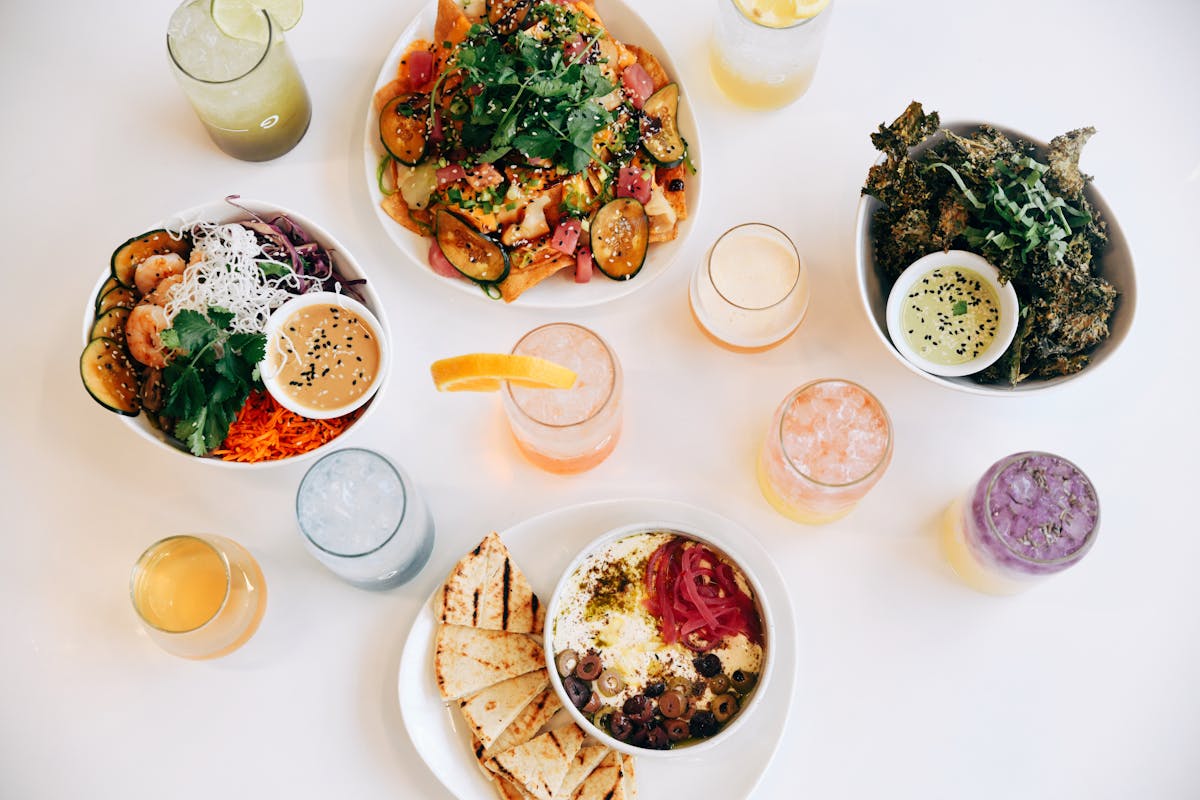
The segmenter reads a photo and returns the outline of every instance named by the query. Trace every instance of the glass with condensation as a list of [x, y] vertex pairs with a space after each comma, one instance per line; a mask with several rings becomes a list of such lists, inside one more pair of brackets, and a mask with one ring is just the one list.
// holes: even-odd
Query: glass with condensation
[[193, 659], [208, 659], [227, 655], [242, 646], [257, 630], [266, 608], [266, 583], [257, 561], [243, 546], [226, 537], [205, 534], [170, 536], [151, 545], [136, 562], [130, 578], [130, 593], [133, 606], [149, 636], [164, 650], [176, 656]]
[[738, 352], [759, 352], [775, 347], [790, 337], [801, 324], [809, 305], [809, 287], [807, 270], [794, 243], [783, 231], [763, 223], [744, 223], [726, 231], [714, 244], [705, 260], [694, 270], [689, 289], [689, 303], [694, 321], [705, 335], [721, 347]]
[[807, 524], [827, 524], [848, 514], [881, 478], [890, 462], [893, 449], [892, 425], [884, 408], [876, 397], [857, 383], [839, 379], [822, 379], [805, 384], [789, 394], [776, 410], [767, 432], [758, 463], [758, 481], [765, 499], [780, 513], [795, 521]]
[[507, 383], [502, 390], [503, 405], [513, 437], [522, 453], [536, 466], [555, 473], [577, 473], [593, 468], [609, 456], [619, 440], [622, 422], [622, 370], [616, 355], [599, 335], [585, 327], [571, 323], [552, 323], [532, 330], [520, 339], [512, 350], [513, 354], [539, 357], [567, 367], [576, 373], [576, 381], [570, 389], [536, 388]]
[[1044, 452], [1028, 451], [1010, 455], [994, 463], [963, 497], [952, 503], [943, 518], [941, 547], [953, 569], [968, 586], [989, 594], [1015, 594], [1075, 565], [1091, 550], [1099, 527], [1100, 511], [1096, 488], [1080, 468], [1063, 457]]
[[257, 40], [235, 38], [224, 33], [212, 19], [211, 0], [189, 0], [176, 9], [168, 26], [167, 43], [169, 60], [175, 77], [214, 143], [227, 154], [245, 161], [266, 161], [289, 152], [303, 137], [311, 121], [311, 101], [279, 25], [265, 10]]
[[710, 52], [711, 67], [715, 80], [729, 98], [740, 104], [756, 109], [776, 109], [792, 103], [806, 92], [814, 77], [832, 10], [828, 5], [810, 17], [801, 16], [795, 4], [785, 0], [718, 0]]

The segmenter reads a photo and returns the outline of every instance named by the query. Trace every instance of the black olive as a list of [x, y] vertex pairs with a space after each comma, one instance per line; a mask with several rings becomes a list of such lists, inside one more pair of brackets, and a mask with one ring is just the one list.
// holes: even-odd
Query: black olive
[[668, 185], [669, 191], [676, 192], [683, 191], [685, 187], [685, 184], [683, 180], [679, 178], [675, 178], [670, 181]]
[[615, 712], [609, 717], [608, 724], [610, 733], [619, 740], [626, 741], [634, 731], [634, 723], [621, 712]]
[[664, 722], [664, 727], [668, 737], [671, 742], [676, 742], [684, 740], [688, 738], [690, 734], [688, 722], [682, 719], [669, 719]]
[[661, 750], [669, 749], [669, 737], [666, 731], [658, 725], [654, 724], [646, 728], [646, 740], [644, 746], [650, 749]]
[[636, 695], [627, 699], [623, 705], [622, 709], [625, 715], [634, 720], [640, 722], [648, 722], [653, 716], [655, 708], [655, 704], [648, 698], [643, 695]]
[[712, 653], [710, 653], [697, 657], [693, 662], [696, 669], [699, 674], [706, 678], [714, 677], [722, 672], [722, 666], [719, 657]]
[[647, 747], [648, 734], [647, 727], [633, 722], [634, 728], [627, 740], [628, 743], [638, 747]]
[[666, 684], [662, 681], [656, 681], [647, 685], [642, 693], [648, 698], [656, 698], [662, 695], [666, 690]]
[[588, 653], [580, 657], [579, 661], [575, 668], [575, 675], [579, 678], [585, 681], [592, 681], [597, 679], [603, 670], [602, 662], [598, 654], [593, 651], [589, 651]]
[[586, 682], [574, 677], [568, 677], [563, 679], [563, 686], [569, 698], [574, 706], [578, 709], [582, 709], [590, 701], [592, 694], [592, 690]]
[[689, 731], [691, 736], [695, 738], [706, 738], [712, 736], [718, 731], [720, 726], [714, 714], [710, 711], [697, 711], [691, 718], [689, 722]]

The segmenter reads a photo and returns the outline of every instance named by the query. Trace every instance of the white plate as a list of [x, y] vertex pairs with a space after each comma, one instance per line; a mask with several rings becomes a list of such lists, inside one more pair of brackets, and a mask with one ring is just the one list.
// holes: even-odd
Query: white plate
[[[589, 503], [552, 511], [518, 524], [500, 535], [540, 597], [546, 598], [578, 550], [600, 534], [624, 525], [651, 520], [688, 524], [736, 542], [740, 556], [759, 579], [774, 617], [778, 634], [773, 644], [774, 669], [768, 683], [757, 690], [771, 695], [754, 710], [754, 724], [696, 758], [638, 759], [636, 776], [642, 798], [688, 797], [745, 798], [754, 790], [770, 763], [786, 728], [797, 668], [795, 621], [783, 579], [770, 556], [750, 533], [732, 521], [708, 511], [683, 503], [644, 499], [625, 499]], [[418, 614], [406, 641], [399, 669], [399, 703], [406, 728], [417, 751], [445, 787], [460, 800], [493, 800], [495, 793], [473, 756], [469, 733], [454, 710], [441, 702], [433, 672], [435, 622], [431, 597]]]
[[[688, 143], [688, 154], [699, 171], [688, 178], [686, 192], [688, 218], [679, 223], [679, 234], [674, 241], [651, 245], [645, 265], [636, 277], [627, 281], [614, 281], [598, 273], [586, 284], [575, 284], [572, 270], [564, 270], [524, 292], [514, 303], [535, 308], [575, 308], [596, 305], [624, 296], [642, 287], [665, 272], [678, 255], [699, 211], [702, 167], [700, 136], [680, 72], [651, 28], [624, 0], [599, 0], [597, 8], [609, 31], [619, 40], [646, 48], [658, 57], [670, 78], [680, 86], [679, 125]], [[376, 172], [383, 150], [378, 134], [378, 117], [371, 101], [364, 127], [364, 157], [367, 187], [375, 212], [389, 237], [413, 261], [409, 268], [490, 302], [503, 302], [489, 299], [473, 282], [439, 276], [428, 265], [429, 240], [403, 227], [390, 218], [380, 206], [383, 196], [378, 187]], [[385, 60], [371, 95], [395, 77], [400, 58], [409, 44], [417, 38], [431, 39], [436, 17], [436, 2], [430, 2], [423, 9], [398, 38]]]

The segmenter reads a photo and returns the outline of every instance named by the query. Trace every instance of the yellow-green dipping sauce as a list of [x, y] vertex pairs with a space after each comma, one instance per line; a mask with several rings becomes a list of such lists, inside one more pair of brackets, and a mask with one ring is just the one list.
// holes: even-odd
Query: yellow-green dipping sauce
[[909, 346], [926, 360], [934, 364], [950, 366], [966, 363], [981, 355], [995, 338], [999, 324], [999, 297], [991, 284], [976, 271], [963, 267], [951, 266], [932, 269], [913, 284], [905, 298], [901, 314], [902, 330]]

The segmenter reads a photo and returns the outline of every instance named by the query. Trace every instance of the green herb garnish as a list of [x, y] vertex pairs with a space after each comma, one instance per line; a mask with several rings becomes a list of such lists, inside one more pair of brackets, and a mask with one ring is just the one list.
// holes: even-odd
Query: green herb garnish
[[165, 367], [163, 376], [167, 391], [162, 413], [176, 419], [174, 435], [185, 443], [194, 455], [202, 456], [216, 448], [224, 441], [230, 426], [252, 390], [261, 385], [256, 368], [265, 354], [266, 338], [263, 333], [236, 333], [229, 330], [234, 314], [216, 306], [209, 308], [207, 315], [191, 310], [180, 311], [176, 316], [172, 327], [161, 333], [163, 346], [181, 352]]
[[960, 300], [955, 303], [952, 308], [952, 312], [954, 316], [966, 315], [968, 308], [968, 304], [964, 301]]

